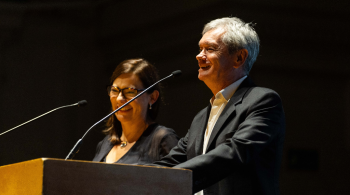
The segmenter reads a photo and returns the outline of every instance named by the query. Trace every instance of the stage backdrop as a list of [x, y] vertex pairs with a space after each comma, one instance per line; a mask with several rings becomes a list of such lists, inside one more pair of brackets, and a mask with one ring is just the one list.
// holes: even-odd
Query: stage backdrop
[[[163, 84], [164, 99], [157, 122], [174, 129], [181, 136], [185, 135], [195, 114], [207, 105], [212, 95], [206, 85], [197, 79], [198, 65], [195, 57], [198, 52], [198, 44], [204, 24], [219, 17], [236, 16], [248, 22], [256, 23], [256, 28], [261, 40], [261, 52], [250, 74], [256, 84], [276, 90], [281, 96], [286, 114], [287, 130], [281, 172], [281, 194], [317, 195], [330, 194], [346, 194], [350, 189], [346, 178], [349, 172], [350, 131], [349, 114], [350, 109], [349, 60], [348, 50], [350, 29], [348, 24], [349, 12], [349, 5], [347, 1], [284, 1], [272, 0], [258, 1], [252, 0], [222, 1], [192, 1], [182, 0], [167, 2], [158, 0], [148, 1], [135, 0], [121, 1], [29, 1], [0, 1], [0, 133], [59, 106], [71, 104], [84, 99], [88, 101], [88, 107], [63, 109], [0, 137], [0, 166], [41, 157], [64, 158], [76, 142], [89, 127], [109, 113], [111, 108], [105, 88], [116, 65], [125, 59], [142, 57], [154, 64], [159, 70], [161, 77], [168, 76], [173, 70], [182, 70], [184, 74], [180, 78], [166, 80]], [[96, 144], [103, 138], [103, 123], [89, 133], [76, 159], [91, 160], [94, 156]]]

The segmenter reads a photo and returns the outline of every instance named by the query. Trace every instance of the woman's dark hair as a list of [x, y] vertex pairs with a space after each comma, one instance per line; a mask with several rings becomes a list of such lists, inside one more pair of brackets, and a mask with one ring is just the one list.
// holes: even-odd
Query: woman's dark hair
[[[115, 80], [122, 74], [133, 74], [137, 76], [140, 80], [145, 90], [147, 88], [159, 80], [159, 76], [156, 68], [151, 64], [147, 61], [141, 58], [133, 59], [125, 60], [118, 65], [111, 76], [110, 83], [111, 86]], [[120, 144], [120, 137], [122, 134], [122, 130], [121, 123], [117, 119], [114, 114], [107, 120], [106, 127], [107, 127], [104, 133], [109, 134], [111, 138], [110, 141], [114, 144]], [[152, 121], [156, 119], [159, 109], [160, 103], [161, 98], [162, 100], [161, 85], [157, 84], [146, 93], [151, 94], [155, 90], [159, 91], [159, 96], [157, 101], [152, 105], [152, 109], [147, 109], [147, 119], [145, 120]]]

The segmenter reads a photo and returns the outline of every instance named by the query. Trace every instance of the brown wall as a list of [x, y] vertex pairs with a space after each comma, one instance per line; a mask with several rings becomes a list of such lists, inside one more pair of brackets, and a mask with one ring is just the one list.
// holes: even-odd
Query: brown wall
[[[350, 135], [349, 130], [350, 93], [347, 47], [350, 41], [347, 35], [350, 31], [347, 20], [349, 14], [346, 1], [333, 2], [303, 1], [279, 1], [275, 0], [261, 1], [250, 0], [244, 1], [189, 1], [181, 0], [170, 3], [157, 0], [150, 2], [134, 0], [116, 2], [112, 1], [102, 1], [95, 3], [88, 1], [71, 2], [25, 1], [21, 3], [0, 2], [0, 133], [53, 108], [86, 99], [90, 104], [83, 108], [66, 108], [0, 137], [0, 165], [8, 164], [41, 157], [64, 158], [75, 143], [89, 127], [106, 115], [110, 110], [109, 100], [104, 89], [112, 70], [121, 60], [137, 57], [145, 58], [157, 66], [162, 76], [166, 76], [175, 70], [183, 70], [183, 76], [164, 82], [165, 105], [162, 107], [158, 122], [176, 130], [181, 137], [185, 135], [195, 114], [207, 105], [212, 94], [202, 82], [197, 79], [197, 64], [195, 57], [198, 51], [198, 42], [201, 37], [201, 29], [206, 22], [219, 17], [234, 16], [257, 23], [256, 29], [261, 39], [261, 51], [257, 61], [252, 70], [251, 76], [258, 85], [274, 89], [281, 95], [287, 119], [287, 130], [281, 174], [281, 194], [318, 194], [346, 194], [349, 190], [346, 178], [349, 172]], [[100, 125], [88, 135], [76, 159], [91, 160], [94, 155], [96, 143], [104, 137], [100, 132], [104, 125]]]

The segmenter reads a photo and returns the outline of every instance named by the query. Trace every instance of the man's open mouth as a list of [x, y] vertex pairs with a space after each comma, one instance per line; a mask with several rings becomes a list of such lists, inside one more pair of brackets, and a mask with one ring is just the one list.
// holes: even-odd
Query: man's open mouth
[[208, 70], [210, 67], [210, 65], [206, 66], [201, 66], [200, 69], [204, 70]]

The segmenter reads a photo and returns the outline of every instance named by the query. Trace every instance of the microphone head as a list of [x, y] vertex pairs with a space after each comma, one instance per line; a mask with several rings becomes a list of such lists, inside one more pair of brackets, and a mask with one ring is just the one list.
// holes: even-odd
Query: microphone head
[[87, 105], [87, 101], [86, 100], [82, 100], [78, 102], [78, 107], [86, 106]]
[[182, 74], [181, 70], [177, 70], [173, 72], [172, 73], [173, 77], [177, 77], [181, 75]]

